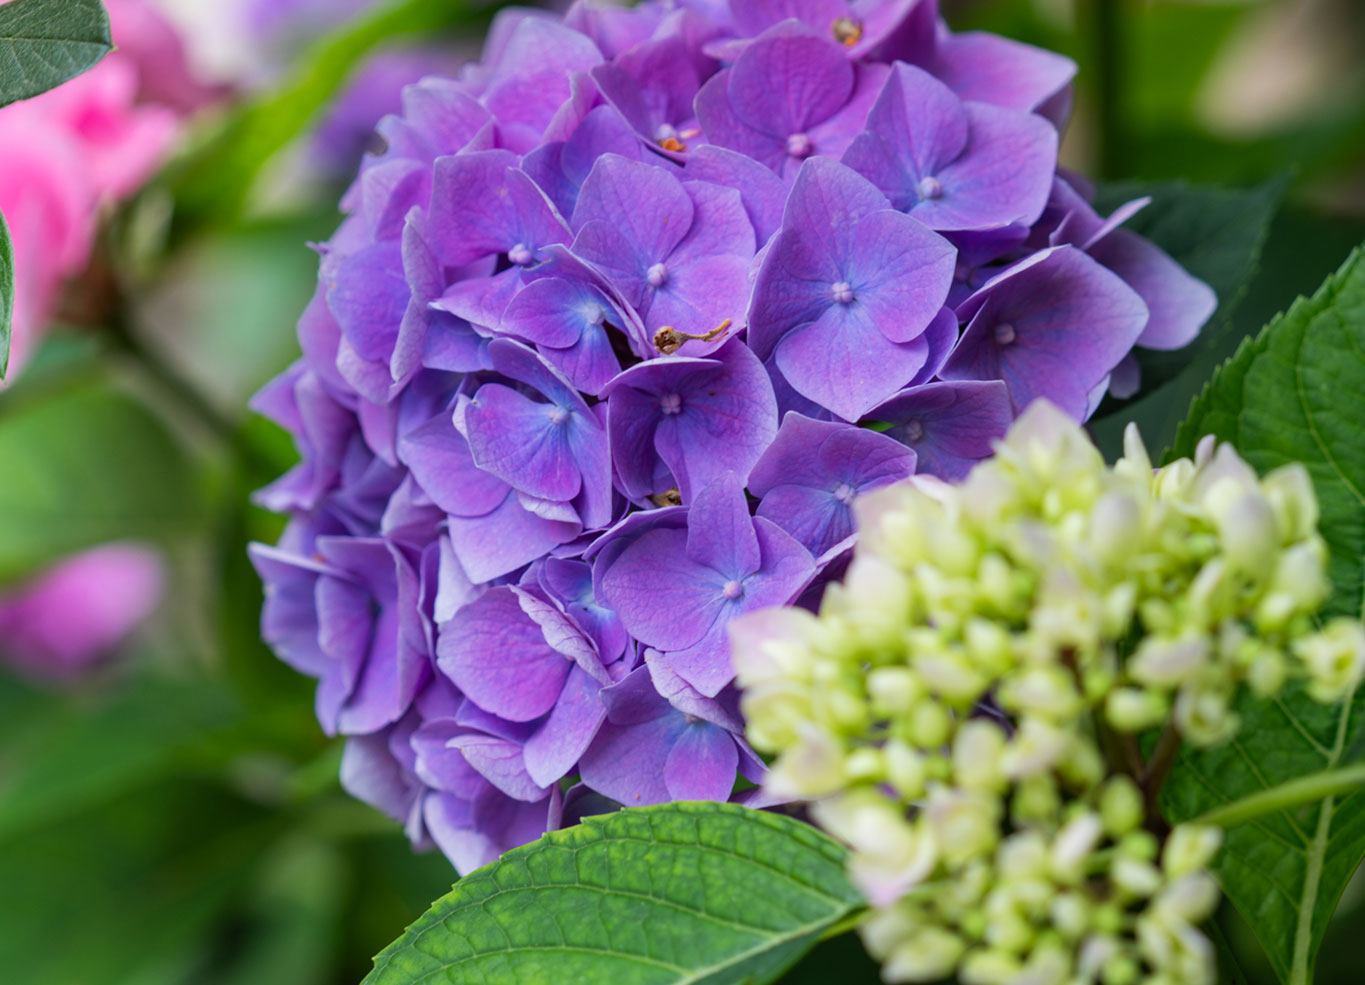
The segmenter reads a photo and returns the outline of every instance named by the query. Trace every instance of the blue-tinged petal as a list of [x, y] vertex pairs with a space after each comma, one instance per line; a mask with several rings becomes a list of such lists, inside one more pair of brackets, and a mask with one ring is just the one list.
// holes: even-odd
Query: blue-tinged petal
[[993, 443], [1004, 436], [1014, 418], [1007, 387], [999, 380], [987, 381], [936, 382], [906, 389], [871, 411], [868, 417], [895, 425], [886, 434], [914, 450], [917, 456], [917, 472], [950, 480], [962, 479], [977, 462], [993, 454]]

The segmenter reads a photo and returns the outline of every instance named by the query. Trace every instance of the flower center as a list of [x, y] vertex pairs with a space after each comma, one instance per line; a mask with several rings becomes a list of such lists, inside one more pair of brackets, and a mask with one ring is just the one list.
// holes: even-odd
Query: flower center
[[553, 425], [558, 425], [566, 421], [569, 416], [569, 411], [561, 406], [555, 405], [551, 405], [548, 414], [549, 419]]
[[534, 252], [524, 243], [519, 242], [512, 247], [508, 252], [508, 258], [511, 263], [518, 266], [526, 266], [530, 264], [534, 261]]
[[744, 587], [738, 580], [730, 580], [725, 583], [722, 589], [722, 596], [728, 600], [735, 600], [741, 598], [744, 593]]
[[834, 301], [838, 303], [846, 305], [851, 303], [854, 299], [854, 293], [852, 285], [846, 281], [841, 281], [833, 284], [831, 288], [831, 294]]
[[923, 424], [919, 419], [912, 419], [903, 426], [902, 432], [906, 441], [910, 443], [917, 442], [923, 438], [925, 431]]
[[832, 33], [835, 40], [846, 47], [851, 47], [855, 45], [861, 40], [863, 33], [863, 27], [859, 22], [850, 17], [840, 17], [833, 22]]
[[919, 181], [916, 188], [917, 197], [922, 201], [937, 199], [942, 195], [943, 189], [939, 180], [931, 176], [926, 176]]
[[993, 334], [996, 341], [1000, 346], [1008, 345], [1014, 342], [1017, 336], [1015, 328], [1010, 322], [1001, 322], [995, 326]]
[[670, 124], [664, 122], [656, 129], [655, 140], [660, 147], [668, 151], [679, 152], [686, 150], [686, 144], [680, 139], [680, 135], [676, 128]]
[[849, 483], [840, 483], [833, 491], [834, 498], [841, 503], [847, 504], [854, 498], [855, 490]]
[[660, 405], [662, 412], [666, 415], [676, 415], [681, 411], [682, 401], [680, 394], [676, 393], [666, 393], [660, 399]]
[[788, 136], [786, 143], [787, 151], [790, 156], [800, 159], [810, 156], [813, 152], [813, 148], [810, 138], [804, 133], [798, 133]]
[[668, 278], [668, 271], [666, 266], [661, 262], [654, 264], [647, 269], [646, 276], [647, 283], [654, 288], [660, 288], [665, 284]]

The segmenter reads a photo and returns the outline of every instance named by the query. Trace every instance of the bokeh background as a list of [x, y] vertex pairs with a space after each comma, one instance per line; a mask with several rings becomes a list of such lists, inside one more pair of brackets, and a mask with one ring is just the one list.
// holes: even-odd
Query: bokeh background
[[[106, 202], [89, 264], [66, 283], [42, 341], [0, 397], [0, 980], [35, 985], [355, 985], [373, 955], [452, 884], [453, 872], [441, 855], [415, 856], [393, 823], [343, 794], [336, 780], [341, 748], [318, 733], [310, 685], [272, 657], [256, 635], [261, 591], [244, 553], [249, 540], [274, 540], [280, 522], [250, 505], [249, 494], [293, 463], [289, 440], [245, 408], [250, 394], [298, 355], [292, 324], [313, 291], [317, 259], [305, 244], [325, 239], [338, 220], [337, 203], [377, 116], [396, 107], [400, 84], [429, 71], [451, 71], [476, 54], [494, 5], [450, 0], [223, 0], [166, 0], [160, 5], [185, 41], [189, 68], [207, 93], [152, 181], [117, 206]], [[1169, 438], [1197, 385], [1245, 337], [1318, 283], [1365, 239], [1365, 4], [1357, 0], [942, 0], [954, 28], [983, 28], [1066, 53], [1080, 63], [1076, 113], [1063, 150], [1068, 166], [1110, 184], [1184, 181], [1228, 187], [1246, 205], [1228, 236], [1265, 237], [1258, 273], [1243, 298], [1227, 299], [1207, 337], [1148, 372], [1148, 393], [1131, 403], [1106, 405], [1094, 432], [1112, 443], [1123, 420], [1138, 419], [1158, 448]], [[1343, 901], [1319, 962], [1323, 985], [1359, 982], [1358, 932], [1365, 927], [1365, 884], [1357, 877]], [[1274, 981], [1238, 916], [1225, 905], [1215, 928], [1233, 982]], [[822, 946], [791, 981], [876, 980], [852, 938]], [[76, 551], [114, 540], [153, 560], [104, 581], [59, 566]], [[105, 609], [142, 614], [147, 616], [84, 648], [70, 633]]]

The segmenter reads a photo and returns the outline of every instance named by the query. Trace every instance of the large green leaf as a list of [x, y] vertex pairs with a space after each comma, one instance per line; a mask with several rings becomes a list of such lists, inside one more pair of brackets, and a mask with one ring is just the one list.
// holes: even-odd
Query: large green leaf
[[462, 880], [378, 958], [366, 985], [403, 985], [478, 982], [482, 985], [571, 982], [587, 985], [660, 985], [674, 983], [762, 985], [773, 980], [816, 943], [820, 935], [861, 906], [859, 896], [844, 875], [845, 851], [817, 830], [786, 817], [715, 803], [681, 803], [623, 811], [586, 820], [577, 827], [552, 833]]
[[167, 537], [187, 530], [198, 517], [197, 490], [188, 461], [176, 440], [145, 406], [103, 384], [84, 384], [26, 400], [17, 389], [0, 409], [0, 578], [21, 574], [66, 553], [114, 539]]
[[[1321, 531], [1331, 550], [1332, 613], [1360, 615], [1365, 587], [1365, 385], [1365, 258], [1358, 252], [1310, 299], [1299, 301], [1255, 339], [1244, 344], [1199, 397], [1177, 437], [1172, 454], [1189, 454], [1202, 434], [1230, 442], [1261, 472], [1294, 461], [1304, 461], [1312, 476], [1321, 507]], [[1365, 793], [1355, 792], [1292, 811], [1282, 811], [1230, 830], [1216, 867], [1226, 893], [1252, 925], [1280, 979], [1292, 985], [1311, 983], [1316, 953], [1340, 895], [1365, 852]], [[1365, 693], [1332, 708], [1319, 705], [1294, 688], [1270, 703], [1245, 696], [1238, 704], [1244, 722], [1237, 740], [1213, 750], [1184, 751], [1162, 795], [1169, 818], [1177, 822], [1298, 777], [1339, 766], [1357, 756], [1365, 711]]]
[[1218, 308], [1193, 344], [1174, 352], [1138, 351], [1143, 373], [1144, 396], [1091, 423], [1097, 441], [1112, 458], [1121, 450], [1123, 429], [1129, 421], [1137, 421], [1149, 446], [1157, 450], [1170, 444], [1192, 401], [1217, 366], [1231, 354], [1246, 330], [1233, 317], [1256, 271], [1269, 226], [1279, 204], [1285, 184], [1276, 180], [1259, 188], [1244, 190], [1190, 185], [1178, 182], [1151, 184], [1124, 182], [1102, 187], [1096, 204], [1104, 213], [1131, 199], [1149, 195], [1153, 201], [1125, 225], [1153, 241], [1195, 276], [1210, 284], [1218, 298]]
[[0, 106], [32, 97], [55, 87], [92, 67], [112, 48], [108, 18], [99, 0], [15, 0], [0, 7]]
[[13, 264], [13, 253], [10, 235], [4, 217], [0, 214], [0, 383], [4, 380], [9, 358], [15, 283]]

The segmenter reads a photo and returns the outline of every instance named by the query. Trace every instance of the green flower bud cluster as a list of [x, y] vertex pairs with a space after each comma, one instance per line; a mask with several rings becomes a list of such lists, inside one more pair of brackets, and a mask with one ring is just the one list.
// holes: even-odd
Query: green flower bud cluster
[[860, 539], [844, 581], [827, 588], [818, 616], [797, 608], [760, 611], [731, 624], [732, 645], [751, 742], [776, 757], [765, 785], [773, 795], [812, 802], [814, 820], [851, 846], [851, 875], [873, 907], [863, 938], [890, 982], [933, 981], [954, 974], [966, 985], [1198, 985], [1215, 981], [1212, 948], [1197, 927], [1217, 906], [1218, 889], [1205, 869], [1220, 845], [1218, 831], [1187, 826], [1166, 833], [1151, 811], [1160, 763], [1141, 761], [1136, 733], [1163, 728], [1167, 756], [1183, 741], [1205, 746], [1227, 740], [1239, 727], [1233, 701], [1242, 686], [1269, 697], [1295, 677], [1321, 702], [1339, 701], [1365, 675], [1365, 630], [1353, 620], [1314, 624], [1328, 591], [1314, 492], [1305, 470], [1293, 465], [1260, 478], [1229, 446], [1203, 442], [1195, 457], [1155, 471], [1134, 429], [1126, 435], [1125, 457], [1110, 470], [1079, 426], [1041, 401], [1024, 413], [992, 457], [956, 486], [921, 477], [877, 491], [857, 502]]

